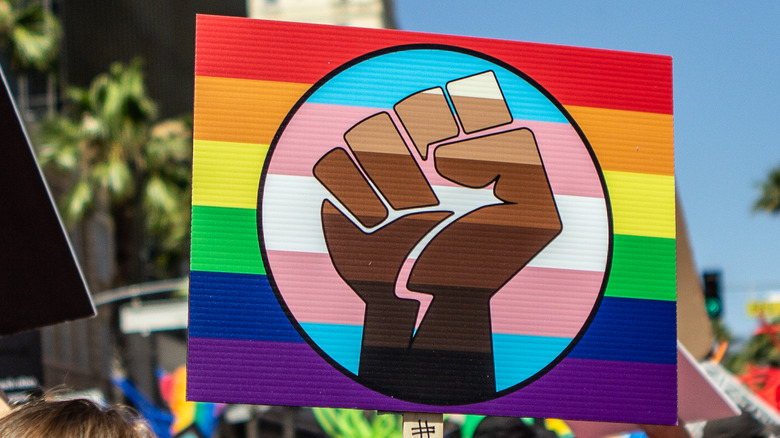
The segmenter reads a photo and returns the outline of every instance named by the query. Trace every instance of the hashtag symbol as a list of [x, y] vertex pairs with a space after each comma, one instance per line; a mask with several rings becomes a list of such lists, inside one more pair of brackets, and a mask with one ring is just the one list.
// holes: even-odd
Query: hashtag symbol
[[424, 426], [422, 420], [418, 420], [418, 427], [412, 427], [412, 435], [417, 436], [421, 438], [431, 438], [435, 433], [435, 426], [428, 425], [428, 420], [424, 421]]

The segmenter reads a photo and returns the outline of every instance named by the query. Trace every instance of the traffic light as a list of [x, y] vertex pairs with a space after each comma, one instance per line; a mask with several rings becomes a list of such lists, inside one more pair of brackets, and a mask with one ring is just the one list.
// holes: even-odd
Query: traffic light
[[711, 319], [719, 318], [722, 312], [722, 304], [720, 286], [720, 279], [721, 275], [720, 271], [708, 271], [703, 274], [703, 281], [706, 311]]

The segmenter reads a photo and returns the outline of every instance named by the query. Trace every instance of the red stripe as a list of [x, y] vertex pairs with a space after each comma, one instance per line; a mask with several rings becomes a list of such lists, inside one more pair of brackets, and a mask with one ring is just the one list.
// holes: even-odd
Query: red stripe
[[337, 67], [363, 54], [393, 46], [407, 44], [447, 44], [474, 50], [496, 58], [514, 66], [532, 78], [565, 105], [583, 106], [669, 114], [673, 113], [672, 90], [672, 60], [665, 56], [487, 39], [385, 30], [365, 29], [203, 15], [197, 17], [196, 58], [195, 75], [312, 84]]

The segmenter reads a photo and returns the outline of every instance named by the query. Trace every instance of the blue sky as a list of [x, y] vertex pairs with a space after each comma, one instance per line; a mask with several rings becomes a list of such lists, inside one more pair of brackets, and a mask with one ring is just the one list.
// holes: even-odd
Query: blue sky
[[673, 56], [675, 113], [675, 147], [677, 187], [688, 224], [696, 263], [700, 271], [718, 269], [722, 271], [726, 322], [735, 334], [747, 336], [757, 323], [747, 317], [745, 307], [747, 300], [764, 298], [774, 291], [780, 293], [780, 217], [752, 213], [752, 204], [759, 194], [757, 186], [773, 167], [780, 166], [780, 25], [780, 1], [714, 2], [701, 3], [660, 0], [649, 2], [607, 1], [536, 1], [505, 0], [473, 1], [395, 0], [397, 25], [403, 30], [494, 38], [667, 55]]

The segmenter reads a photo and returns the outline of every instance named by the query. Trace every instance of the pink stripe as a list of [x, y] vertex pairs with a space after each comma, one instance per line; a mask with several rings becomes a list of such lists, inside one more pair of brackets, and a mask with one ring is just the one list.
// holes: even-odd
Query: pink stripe
[[[343, 134], [356, 123], [369, 116], [385, 110], [376, 108], [354, 107], [308, 103], [301, 106], [295, 116], [291, 119], [276, 146], [269, 169], [269, 173], [299, 176], [312, 176], [312, 167], [324, 154], [335, 147], [346, 147]], [[509, 127], [514, 128], [525, 127], [531, 129], [536, 137], [552, 188], [555, 194], [603, 198], [603, 194], [599, 179], [592, 164], [591, 158], [574, 129], [569, 125], [557, 123], [515, 120]], [[420, 164], [432, 185], [452, 186], [453, 184], [439, 176], [433, 167], [433, 159]], [[397, 126], [401, 126], [394, 112], [389, 111]], [[402, 136], [411, 144], [406, 133], [402, 131]], [[483, 135], [491, 131], [484, 131], [478, 135]], [[497, 130], [504, 130], [508, 127], [501, 127]]]
[[273, 152], [272, 160], [269, 166], [269, 173], [298, 176], [312, 176], [313, 165], [326, 153], [336, 147], [346, 147], [344, 133], [357, 122], [382, 110], [374, 108], [356, 107], [316, 104], [306, 104], [300, 107], [294, 118], [289, 121]]
[[[491, 305], [493, 330], [498, 333], [543, 336], [572, 337], [577, 334], [590, 313], [597, 296], [604, 272], [579, 271], [529, 267], [523, 270], [492, 298]], [[357, 325], [363, 325], [364, 304], [336, 273], [327, 254], [323, 254], [277, 251], [268, 251], [273, 277], [277, 285], [283, 293], [285, 303], [299, 322]], [[406, 292], [402, 296], [419, 298], [425, 295]], [[401, 278], [405, 278], [411, 265], [407, 263]], [[427, 308], [426, 302], [421, 310]]]
[[604, 272], [566, 270], [528, 267], [524, 269], [509, 282], [491, 299], [491, 314], [493, 331], [497, 333], [565, 337], [574, 337], [579, 331], [591, 312], [604, 276]]
[[327, 254], [280, 251], [267, 251], [271, 263], [273, 278], [283, 295], [285, 302], [297, 321], [302, 322], [354, 325], [362, 325], [365, 305], [362, 301], [337, 274]]
[[604, 193], [599, 177], [589, 153], [574, 129], [569, 125], [547, 122], [521, 122], [516, 123], [528, 128], [534, 133], [551, 187], [554, 194], [600, 198], [604, 198]]

